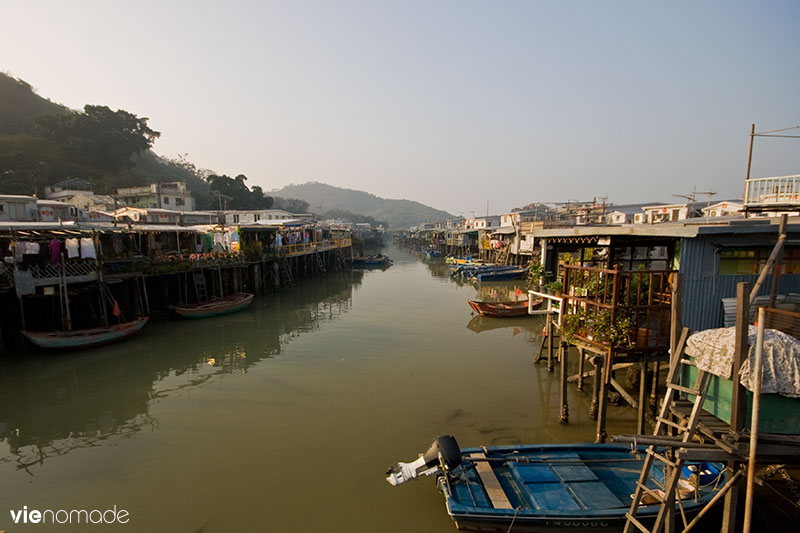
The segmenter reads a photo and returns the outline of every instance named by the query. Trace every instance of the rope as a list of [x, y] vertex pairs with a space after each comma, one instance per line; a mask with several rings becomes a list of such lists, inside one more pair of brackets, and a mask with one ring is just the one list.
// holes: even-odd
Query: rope
[[515, 512], [511, 522], [508, 529], [506, 533], [510, 533], [511, 530], [514, 524], [519, 511], [520, 511], [521, 508], [522, 507], [518, 506], [515, 508]]

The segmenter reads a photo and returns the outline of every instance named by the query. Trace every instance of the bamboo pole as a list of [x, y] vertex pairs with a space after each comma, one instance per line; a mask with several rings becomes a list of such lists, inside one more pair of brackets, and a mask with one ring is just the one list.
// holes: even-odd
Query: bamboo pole
[[753, 487], [757, 454], [758, 425], [759, 419], [760, 397], [762, 374], [762, 361], [765, 326], [765, 307], [758, 307], [758, 330], [754, 358], [755, 369], [750, 368], [750, 372], [754, 377], [754, 385], [752, 403], [749, 455], [748, 463], [743, 533], [749, 533], [751, 528], [753, 501]]
[[61, 275], [62, 293], [62, 297], [64, 304], [65, 314], [64, 312], [65, 324], [65, 328], [68, 332], [72, 330], [71, 317], [69, 306], [69, 301], [66, 277], [65, 261], [64, 257], [64, 253], [62, 251], [61, 258]]

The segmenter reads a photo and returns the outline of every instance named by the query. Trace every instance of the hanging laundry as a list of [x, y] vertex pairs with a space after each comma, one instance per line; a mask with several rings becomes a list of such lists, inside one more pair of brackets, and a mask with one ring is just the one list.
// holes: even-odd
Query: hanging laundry
[[79, 244], [77, 238], [70, 238], [65, 240], [65, 246], [67, 253], [67, 258], [72, 258], [79, 257]]
[[49, 243], [50, 257], [50, 262], [54, 264], [59, 263], [61, 254], [61, 242], [57, 239], [53, 238]]
[[96, 259], [96, 252], [93, 239], [91, 238], [85, 237], [80, 239], [80, 247], [81, 257], [85, 259]]

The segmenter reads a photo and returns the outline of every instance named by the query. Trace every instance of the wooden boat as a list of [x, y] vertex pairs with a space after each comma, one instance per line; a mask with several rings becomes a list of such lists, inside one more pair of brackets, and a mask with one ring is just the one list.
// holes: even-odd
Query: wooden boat
[[[468, 299], [468, 303], [473, 310], [483, 316], [502, 317], [513, 317], [524, 316], [528, 314], [528, 300], [496, 302], [491, 302]], [[538, 299], [533, 302], [533, 309], [538, 309], [543, 303], [543, 299]]]
[[370, 256], [354, 257], [352, 260], [352, 266], [355, 268], [385, 268], [391, 266], [393, 263], [389, 257], [382, 255]]
[[254, 295], [249, 293], [237, 293], [207, 301], [175, 306], [173, 309], [176, 313], [185, 318], [204, 318], [238, 312], [248, 307], [251, 303]]
[[49, 350], [67, 350], [93, 347], [118, 341], [134, 334], [142, 328], [148, 320], [148, 316], [129, 322], [96, 328], [68, 331], [43, 332], [21, 331], [22, 335], [38, 348]]
[[483, 271], [479, 270], [474, 277], [479, 281], [499, 281], [506, 280], [521, 279], [528, 275], [528, 269], [522, 268], [514, 268], [510, 269]]
[[[584, 531], [622, 531], [646, 454], [643, 447], [632, 448], [618, 444], [566, 444], [503, 446], [460, 449], [452, 436], [437, 437], [427, 452], [413, 463], [399, 463], [387, 473], [387, 481], [394, 486], [421, 476], [434, 476], [445, 499], [447, 511], [459, 529], [475, 529], [485, 531], [534, 531], [539, 532]], [[679, 484], [680, 505], [688, 518], [696, 515], [725, 483], [723, 465], [716, 463], [700, 463], [686, 466], [698, 471], [699, 488], [686, 481]], [[651, 525], [661, 505], [652, 504], [639, 507], [636, 519]], [[654, 492], [663, 480], [662, 469], [652, 469], [652, 474], [646, 483]]]

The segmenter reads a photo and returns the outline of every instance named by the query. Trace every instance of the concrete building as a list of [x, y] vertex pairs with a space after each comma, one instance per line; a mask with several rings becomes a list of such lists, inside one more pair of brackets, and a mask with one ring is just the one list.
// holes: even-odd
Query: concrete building
[[146, 186], [123, 188], [118, 189], [116, 197], [120, 205], [141, 208], [157, 208], [181, 211], [194, 211], [195, 201], [184, 182], [165, 182], [150, 184]]

